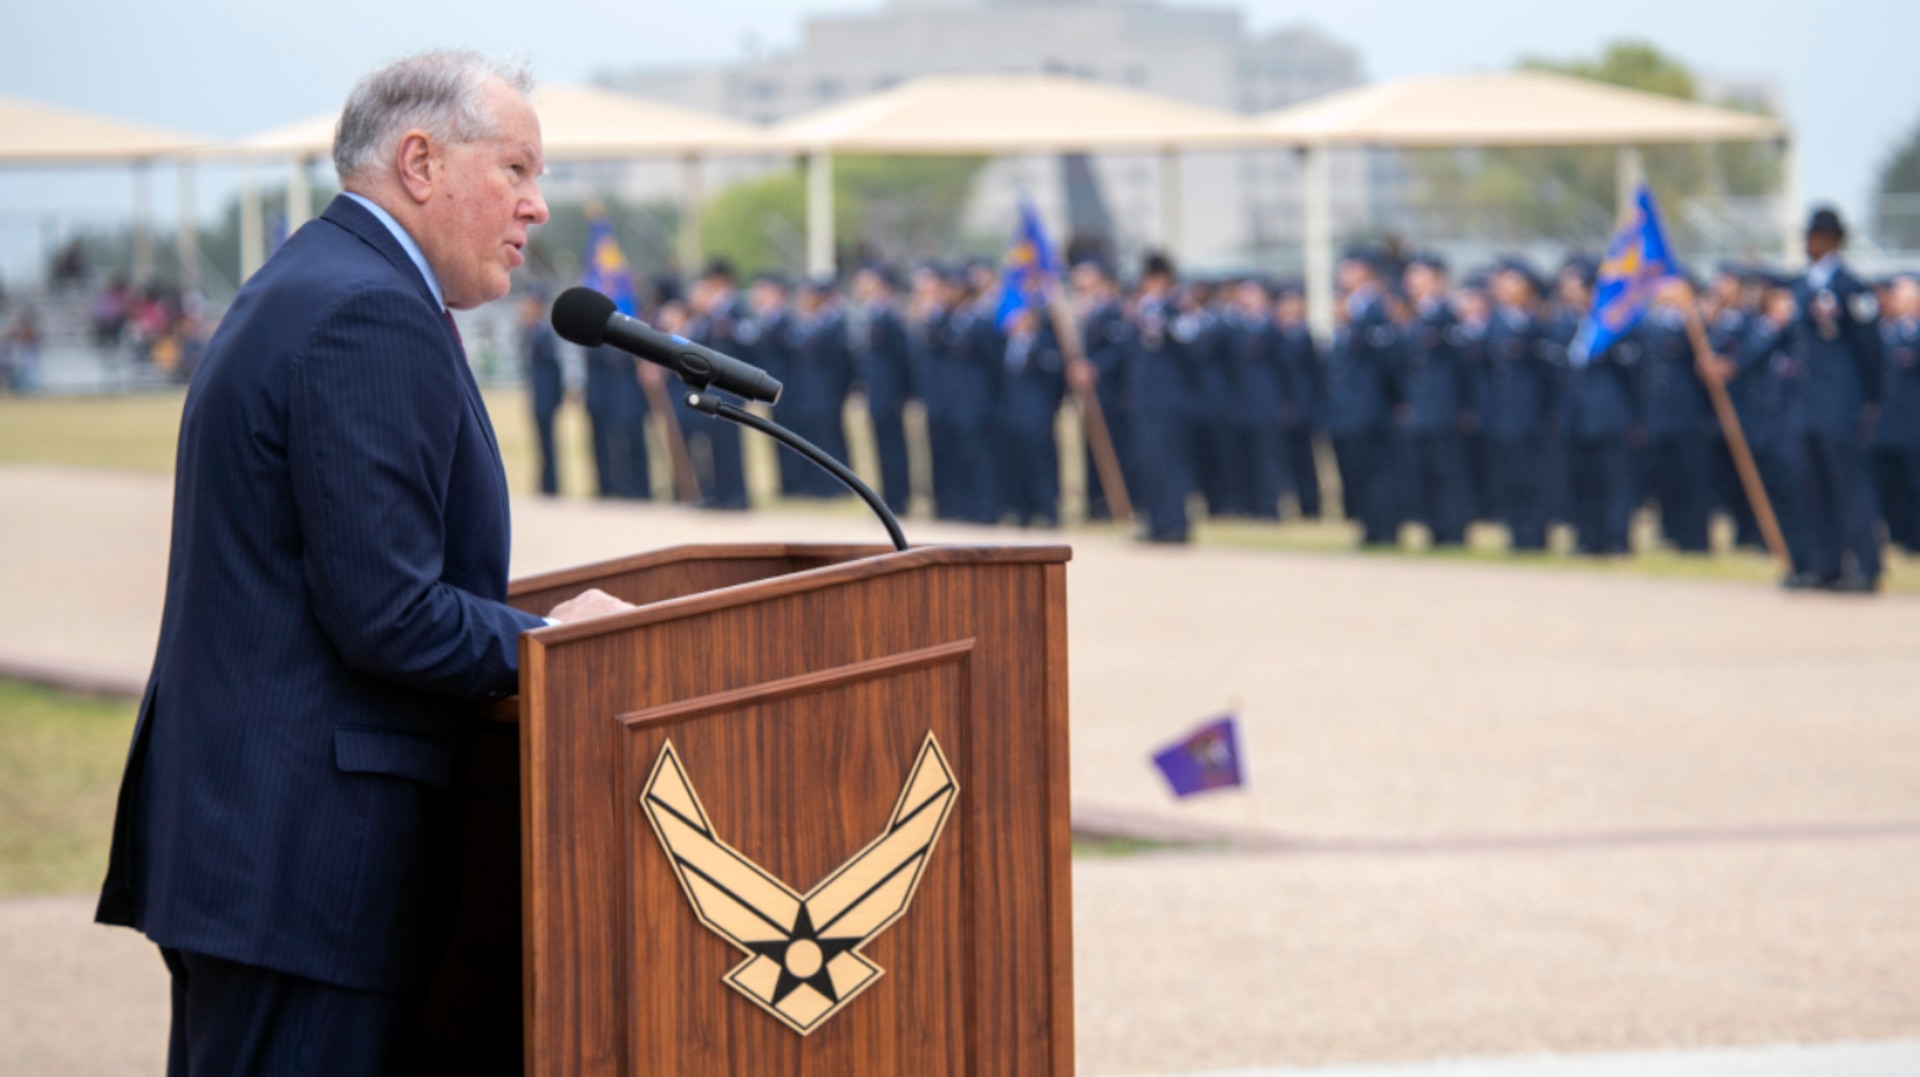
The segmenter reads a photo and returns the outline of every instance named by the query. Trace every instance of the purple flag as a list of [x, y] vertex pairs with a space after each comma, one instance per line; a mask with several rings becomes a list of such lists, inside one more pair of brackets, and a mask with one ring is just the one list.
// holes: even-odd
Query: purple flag
[[1237, 715], [1228, 714], [1204, 723], [1178, 741], [1155, 754], [1153, 760], [1165, 777], [1175, 795], [1182, 798], [1209, 790], [1242, 786], [1244, 781], [1237, 729]]

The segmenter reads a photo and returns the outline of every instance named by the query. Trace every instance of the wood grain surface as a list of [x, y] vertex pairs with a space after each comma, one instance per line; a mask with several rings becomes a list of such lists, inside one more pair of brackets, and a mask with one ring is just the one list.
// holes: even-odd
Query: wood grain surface
[[[469, 849], [520, 849], [526, 1072], [545, 1075], [1071, 1075], [1073, 1068], [1066, 674], [1065, 547], [923, 548], [893, 554], [876, 547], [763, 546], [673, 549], [516, 582], [513, 602], [534, 611], [592, 585], [645, 607], [624, 615], [540, 630], [523, 637], [522, 699], [496, 716], [519, 719], [519, 842], [476, 834]], [[907, 912], [861, 948], [884, 974], [804, 1038], [723, 980], [746, 955], [697, 920], [638, 801], [661, 747], [671, 739], [719, 837], [803, 894], [882, 832], [922, 741], [931, 730], [952, 765], [960, 792]], [[491, 976], [504, 974], [498, 916], [489, 939], [456, 939], [455, 953], [494, 955]], [[474, 885], [500, 887], [499, 872], [470, 872]]]

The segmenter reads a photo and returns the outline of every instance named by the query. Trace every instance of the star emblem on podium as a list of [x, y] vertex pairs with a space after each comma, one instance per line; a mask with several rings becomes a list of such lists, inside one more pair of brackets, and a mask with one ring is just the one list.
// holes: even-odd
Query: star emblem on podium
[[858, 951], [905, 913], [957, 795], [957, 784], [933, 734], [927, 734], [890, 819], [880, 835], [805, 894], [801, 894], [718, 838], [671, 742], [665, 744], [639, 799], [694, 911], [701, 923], [749, 956], [724, 976], [728, 983], [798, 1033], [806, 1036], [884, 973]]

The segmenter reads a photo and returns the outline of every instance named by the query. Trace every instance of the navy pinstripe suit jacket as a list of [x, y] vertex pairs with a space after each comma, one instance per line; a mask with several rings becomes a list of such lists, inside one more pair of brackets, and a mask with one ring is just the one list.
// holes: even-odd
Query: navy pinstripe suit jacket
[[379, 220], [343, 196], [293, 237], [243, 289], [215, 335], [188, 391], [179, 441], [167, 591], [157, 654], [130, 751], [98, 919], [139, 928], [155, 942], [362, 990], [409, 992], [422, 986], [449, 910], [457, 821], [452, 793], [477, 700], [516, 688], [519, 633], [544, 622], [503, 605], [509, 553], [509, 509], [503, 469], [487, 414], [456, 337], [418, 270]]

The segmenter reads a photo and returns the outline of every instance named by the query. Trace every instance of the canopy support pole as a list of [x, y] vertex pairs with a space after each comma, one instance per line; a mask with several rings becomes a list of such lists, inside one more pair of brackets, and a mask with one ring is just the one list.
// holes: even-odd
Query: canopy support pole
[[808, 277], [818, 279], [832, 277], [835, 271], [834, 212], [832, 193], [832, 155], [823, 149], [808, 155], [806, 168], [807, 190], [807, 248], [806, 269]]
[[286, 233], [289, 237], [303, 224], [312, 218], [312, 195], [310, 181], [310, 158], [302, 156], [291, 161], [286, 204]]
[[1788, 267], [1799, 267], [1804, 261], [1804, 249], [1799, 231], [1801, 207], [1801, 195], [1797, 148], [1790, 137], [1780, 141], [1782, 183], [1780, 221], [1783, 262]]
[[690, 153], [682, 159], [681, 210], [679, 226], [679, 257], [683, 277], [698, 272], [704, 256], [701, 213], [704, 195], [702, 158]]
[[134, 281], [143, 283], [151, 279], [154, 271], [154, 251], [152, 229], [152, 191], [151, 160], [143, 158], [133, 162], [133, 176], [132, 267]]
[[1334, 327], [1333, 304], [1333, 270], [1330, 150], [1324, 143], [1306, 147], [1303, 155], [1304, 267], [1308, 323], [1313, 335], [1322, 340], [1330, 339]]
[[1643, 178], [1644, 173], [1640, 155], [1632, 145], [1622, 144], [1615, 148], [1617, 213], [1620, 220], [1626, 221], [1634, 211], [1635, 193]]
[[1180, 261], [1182, 212], [1181, 161], [1179, 150], [1173, 146], [1162, 149], [1159, 168], [1161, 199], [1161, 251], [1179, 267]]
[[255, 166], [248, 163], [243, 175], [239, 220], [239, 260], [240, 283], [245, 283], [264, 263], [264, 225], [260, 194]]
[[196, 186], [197, 170], [193, 158], [182, 158], [177, 169], [177, 196], [176, 245], [180, 267], [180, 286], [184, 292], [197, 290], [199, 285], [198, 211]]

